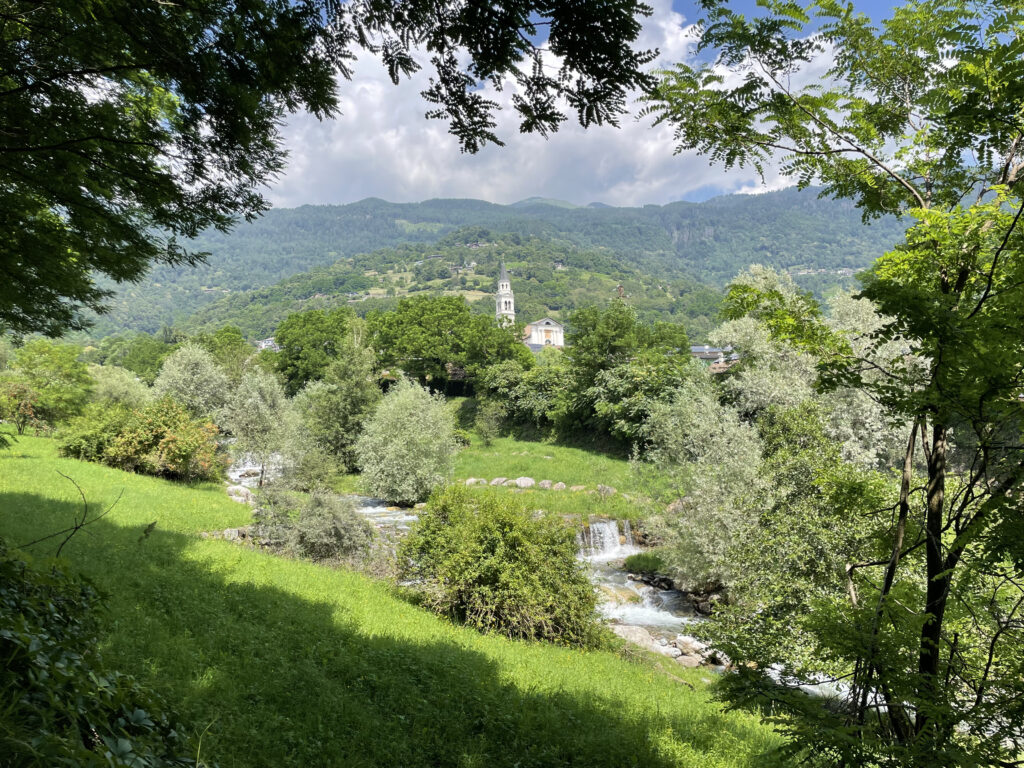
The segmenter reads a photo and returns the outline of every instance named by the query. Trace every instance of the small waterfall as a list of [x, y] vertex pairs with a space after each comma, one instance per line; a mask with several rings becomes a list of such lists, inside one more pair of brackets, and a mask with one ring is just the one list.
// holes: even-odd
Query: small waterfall
[[620, 534], [619, 521], [611, 519], [593, 519], [576, 534], [581, 558], [594, 562], [602, 562], [622, 558], [639, 551], [634, 543], [630, 526], [628, 520], [623, 522], [623, 528]]

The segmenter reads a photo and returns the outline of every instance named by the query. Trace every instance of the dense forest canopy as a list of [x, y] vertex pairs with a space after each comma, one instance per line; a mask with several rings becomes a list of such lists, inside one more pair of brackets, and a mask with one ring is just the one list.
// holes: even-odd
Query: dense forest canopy
[[[569, 264], [606, 277], [587, 297], [591, 301], [609, 297], [608, 288], [628, 279], [655, 285], [678, 281], [687, 285], [703, 284], [719, 289], [748, 264], [759, 263], [792, 271], [800, 285], [821, 294], [836, 285], [852, 287], [852, 273], [868, 266], [904, 229], [898, 218], [888, 217], [865, 227], [852, 204], [819, 199], [813, 191], [786, 190], [753, 196], [726, 196], [698, 204], [681, 202], [640, 208], [572, 207], [531, 200], [507, 207], [476, 200], [437, 200], [399, 205], [372, 198], [344, 206], [311, 206], [270, 211], [258, 221], [238, 227], [229, 234], [210, 231], [197, 238], [194, 247], [211, 253], [207, 263], [192, 267], [156, 267], [142, 284], [130, 286], [113, 299], [111, 315], [98, 318], [93, 332], [98, 336], [127, 329], [154, 332], [207, 304], [242, 291], [267, 288], [298, 273], [324, 266], [332, 274], [322, 289], [306, 291], [286, 281], [281, 289], [292, 298], [307, 298], [318, 293], [369, 295], [375, 283], [385, 295], [387, 286], [366, 271], [412, 262], [462, 246], [473, 247], [501, 239], [506, 245], [501, 256], [537, 272], [537, 289], [527, 287], [517, 274], [514, 290], [534, 291], [520, 307], [534, 314], [582, 303], [557, 285], [557, 274], [544, 268], [585, 258], [586, 263]], [[245, 319], [212, 308], [203, 326], [229, 322], [246, 325]], [[281, 297], [277, 286], [252, 298], [259, 301]], [[265, 333], [271, 324], [265, 320], [260, 328], [249, 322], [253, 334]], [[482, 280], [477, 288], [490, 293], [494, 287]], [[420, 249], [402, 250], [406, 244], [422, 244]]]

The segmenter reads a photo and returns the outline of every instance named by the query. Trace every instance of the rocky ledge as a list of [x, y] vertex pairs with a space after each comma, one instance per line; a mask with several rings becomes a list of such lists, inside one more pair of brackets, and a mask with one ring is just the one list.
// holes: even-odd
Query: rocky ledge
[[669, 657], [682, 666], [693, 668], [700, 666], [727, 668], [732, 664], [728, 657], [692, 636], [681, 634], [670, 640], [666, 638], [656, 638], [645, 628], [632, 625], [611, 625], [609, 629], [629, 643], [650, 651]]

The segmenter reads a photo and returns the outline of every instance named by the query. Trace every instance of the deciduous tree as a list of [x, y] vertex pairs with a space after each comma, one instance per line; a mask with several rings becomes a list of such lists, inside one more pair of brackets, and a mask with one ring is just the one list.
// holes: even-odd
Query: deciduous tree
[[96, 272], [118, 282], [140, 280], [152, 262], [192, 263], [203, 257], [182, 243], [210, 226], [226, 231], [237, 218], [253, 218], [268, 206], [258, 189], [285, 167], [279, 129], [285, 115], [304, 109], [323, 119], [339, 111], [338, 80], [351, 76], [350, 61], [361, 50], [378, 56], [395, 82], [419, 69], [418, 52], [429, 58], [433, 76], [424, 93], [431, 117], [444, 119], [467, 152], [498, 142], [493, 115], [498, 105], [482, 93], [481, 85], [516, 86], [513, 102], [523, 131], [554, 132], [570, 110], [583, 125], [613, 122], [624, 112], [626, 92], [651, 82], [643, 67], [654, 55], [632, 49], [648, 6], [633, 0], [540, 3], [526, 0], [495, 6], [460, 1], [342, 2], [335, 0], [189, 0], [141, 3], [131, 0], [9, 0], [0, 7], [0, 201], [0, 325], [21, 332], [40, 331], [53, 335], [85, 325], [84, 309], [101, 309], [109, 293], [94, 280]]
[[[906, 453], [884, 554], [852, 565], [851, 609], [822, 640], [822, 653], [844, 657], [853, 680], [851, 707], [829, 721], [795, 717], [796, 743], [840, 764], [935, 765], [1015, 764], [1024, 748], [1021, 678], [1024, 587], [1020, 582], [1021, 485], [1024, 480], [1024, 257], [1022, 177], [1024, 173], [1023, 1], [911, 0], [878, 25], [835, 0], [817, 0], [805, 8], [782, 0], [766, 0], [763, 14], [746, 18], [719, 0], [704, 0], [699, 48], [715, 55], [709, 64], [677, 66], [666, 74], [651, 107], [659, 120], [675, 126], [679, 149], [697, 149], [729, 167], [746, 165], [762, 171], [775, 160], [802, 184], [821, 183], [826, 195], [852, 198], [868, 220], [886, 213], [907, 214], [913, 222], [904, 242], [875, 263], [862, 291], [887, 319], [873, 335], [868, 349], [838, 353], [826, 380], [865, 389], [905, 425]], [[873, 353], [896, 337], [906, 340], [924, 366], [908, 355], [881, 366]], [[825, 77], [806, 74], [824, 53], [832, 58]], [[915, 456], [926, 465], [924, 478], [915, 476]]]

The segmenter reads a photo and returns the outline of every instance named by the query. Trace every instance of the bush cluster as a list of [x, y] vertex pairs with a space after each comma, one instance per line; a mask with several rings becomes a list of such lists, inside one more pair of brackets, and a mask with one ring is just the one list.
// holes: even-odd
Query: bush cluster
[[0, 761], [6, 766], [92, 766], [146, 768], [196, 765], [188, 755], [195, 753], [183, 736], [185, 730], [164, 713], [162, 702], [128, 676], [104, 668], [97, 646], [95, 615], [100, 603], [94, 588], [57, 570], [38, 571], [9, 554], [0, 540], [0, 655], [4, 662], [0, 669]]
[[183, 406], [167, 397], [134, 411], [111, 403], [90, 405], [83, 415], [70, 422], [58, 435], [58, 450], [62, 456], [103, 463], [123, 470], [180, 480], [213, 480], [222, 477], [226, 462], [217, 444], [217, 427], [211, 422], [193, 418]]
[[440, 396], [431, 395], [426, 389], [408, 380], [402, 380], [393, 386], [364, 425], [363, 433], [356, 444], [356, 451], [365, 489], [371, 494], [395, 503], [408, 504], [421, 501], [450, 477], [457, 448], [454, 418]]
[[493, 631], [513, 638], [546, 640], [579, 647], [599, 646], [602, 635], [596, 616], [596, 594], [577, 558], [574, 533], [557, 517], [531, 514], [512, 498], [495, 496], [473, 497], [466, 489], [455, 486], [433, 495], [413, 529], [401, 545], [399, 556], [403, 577], [414, 581], [424, 604], [436, 612], [484, 631]]
[[374, 533], [371, 524], [356, 512], [354, 503], [351, 499], [321, 492], [304, 494], [283, 490], [266, 489], [260, 495], [254, 515], [256, 520], [255, 535], [265, 545], [288, 554], [321, 562], [339, 563], [366, 553], [373, 542]]

